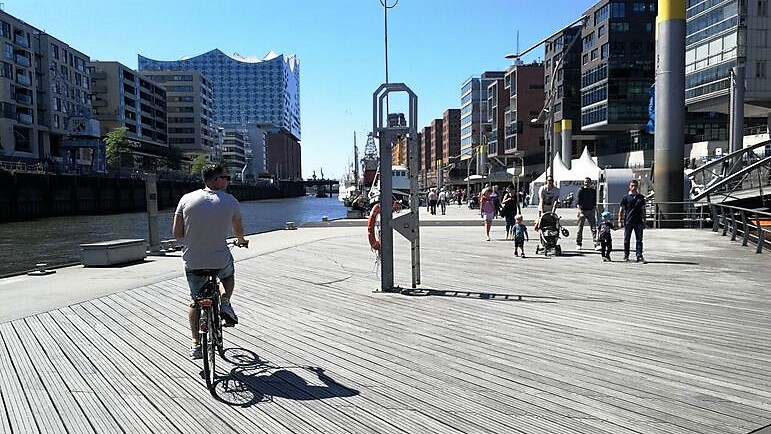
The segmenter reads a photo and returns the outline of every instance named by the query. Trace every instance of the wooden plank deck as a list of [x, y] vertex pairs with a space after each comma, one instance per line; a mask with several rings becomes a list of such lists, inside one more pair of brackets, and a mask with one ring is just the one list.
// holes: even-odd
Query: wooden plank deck
[[[742, 434], [771, 423], [771, 318], [770, 259], [706, 230], [646, 230], [646, 264], [601, 262], [596, 251], [570, 251], [571, 244], [564, 241], [565, 256], [512, 258], [510, 242], [482, 240], [481, 227], [422, 227], [422, 292], [409, 295], [374, 292], [379, 286], [375, 262], [361, 227], [299, 229], [329, 233], [308, 242], [266, 252], [237, 263], [237, 291], [234, 300], [241, 324], [225, 331], [227, 360], [219, 363], [218, 401], [210, 396], [199, 373], [201, 363], [188, 360], [189, 339], [184, 311], [187, 289], [182, 276], [0, 324], [0, 432], [7, 433], [425, 433], [575, 433], [598, 434], [666, 433]], [[396, 282], [408, 286], [410, 269], [407, 243], [397, 237]], [[516, 296], [507, 300], [490, 294]]]

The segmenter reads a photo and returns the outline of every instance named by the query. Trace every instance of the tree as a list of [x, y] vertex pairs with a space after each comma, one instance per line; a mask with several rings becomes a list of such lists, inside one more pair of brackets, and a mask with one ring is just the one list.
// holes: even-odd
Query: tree
[[204, 166], [209, 163], [208, 156], [201, 154], [197, 155], [191, 164], [191, 174], [193, 175], [200, 176], [202, 172]]
[[103, 140], [106, 145], [106, 156], [108, 167], [115, 169], [125, 165], [131, 153], [128, 145], [127, 132], [128, 131], [126, 127], [120, 127], [114, 129], [107, 133]]
[[181, 166], [181, 163], [183, 159], [183, 155], [182, 151], [178, 148], [174, 147], [169, 147], [165, 150], [163, 158], [164, 164], [168, 170], [180, 170]]

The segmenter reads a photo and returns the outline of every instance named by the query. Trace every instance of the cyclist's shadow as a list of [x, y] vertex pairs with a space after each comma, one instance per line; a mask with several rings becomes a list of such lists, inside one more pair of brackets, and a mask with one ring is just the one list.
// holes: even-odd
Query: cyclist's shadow
[[[233, 365], [232, 369], [226, 374], [219, 372], [218, 377], [215, 381], [215, 397], [224, 403], [246, 407], [262, 402], [272, 401], [274, 397], [298, 400], [312, 400], [339, 397], [348, 397], [358, 395], [359, 391], [344, 386], [327, 375], [322, 367], [312, 366], [276, 366], [261, 358], [254, 352], [241, 348], [226, 348], [223, 354], [223, 359]], [[306, 374], [307, 380], [297, 373]]]

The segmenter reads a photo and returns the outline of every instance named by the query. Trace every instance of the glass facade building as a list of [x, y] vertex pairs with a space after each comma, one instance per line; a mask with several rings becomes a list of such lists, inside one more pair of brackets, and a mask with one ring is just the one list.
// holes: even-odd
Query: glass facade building
[[174, 61], [155, 60], [139, 55], [138, 60], [139, 70], [197, 70], [212, 80], [214, 94], [213, 113], [215, 123], [227, 127], [241, 127], [252, 124], [268, 124], [286, 131], [299, 140], [301, 139], [299, 62], [295, 56], [287, 56], [270, 53], [263, 59], [241, 57], [237, 55], [229, 56], [216, 49], [209, 52], [190, 58]]
[[769, 0], [740, 1], [736, 0], [688, 0], [686, 14], [686, 101], [689, 111], [715, 111], [728, 114], [729, 108], [728, 99], [731, 83], [731, 69], [737, 66], [745, 66], [745, 117], [767, 117], [771, 111], [771, 72], [767, 69], [771, 56], [771, 40], [769, 36]]

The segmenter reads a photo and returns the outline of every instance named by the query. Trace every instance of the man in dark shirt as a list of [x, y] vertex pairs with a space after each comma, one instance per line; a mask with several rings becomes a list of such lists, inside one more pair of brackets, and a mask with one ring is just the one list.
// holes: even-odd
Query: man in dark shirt
[[586, 177], [581, 188], [578, 192], [577, 207], [578, 226], [576, 240], [576, 245], [578, 250], [582, 249], [583, 233], [584, 224], [588, 221], [592, 235], [594, 245], [598, 244], [596, 235], [597, 229], [595, 210], [596, 204], [596, 191], [592, 186], [592, 178]]
[[637, 262], [644, 262], [643, 253], [643, 232], [645, 224], [645, 197], [638, 192], [638, 181], [632, 180], [629, 184], [629, 193], [622, 198], [618, 214], [618, 226], [624, 228], [624, 260], [629, 261], [630, 244], [631, 234], [634, 230], [636, 241], [636, 258]]

